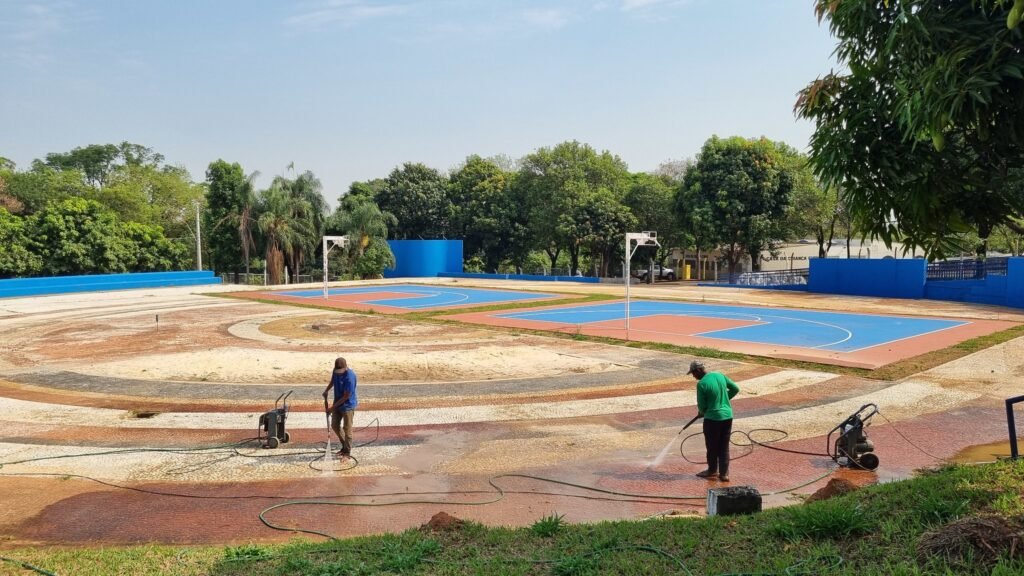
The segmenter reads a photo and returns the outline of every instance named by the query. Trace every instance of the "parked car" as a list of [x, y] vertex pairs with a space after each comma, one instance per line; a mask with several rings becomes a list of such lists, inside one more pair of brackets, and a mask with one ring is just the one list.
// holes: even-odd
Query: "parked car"
[[[654, 266], [654, 277], [655, 281], [672, 281], [676, 280], [676, 275], [675, 270], [656, 264]], [[649, 271], [646, 267], [635, 271], [634, 276], [642, 281], [647, 281], [647, 276]]]

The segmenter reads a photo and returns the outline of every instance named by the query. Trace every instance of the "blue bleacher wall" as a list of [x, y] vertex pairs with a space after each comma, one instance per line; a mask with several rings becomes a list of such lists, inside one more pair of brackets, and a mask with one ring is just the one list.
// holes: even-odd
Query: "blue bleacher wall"
[[442, 273], [461, 273], [463, 269], [463, 240], [388, 240], [389, 245], [395, 257], [396, 266], [392, 269], [385, 269], [384, 278], [401, 278], [436, 277]]
[[220, 284], [221, 280], [211, 271], [186, 271], [178, 272], [127, 273], [71, 276], [19, 278], [0, 280], [0, 298], [7, 297], [30, 296], [67, 293], [178, 286], [186, 286]]

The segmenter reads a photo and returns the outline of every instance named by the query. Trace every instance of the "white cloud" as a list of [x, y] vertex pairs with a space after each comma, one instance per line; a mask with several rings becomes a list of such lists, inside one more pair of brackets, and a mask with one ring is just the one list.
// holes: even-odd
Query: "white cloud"
[[562, 28], [568, 21], [568, 16], [561, 11], [556, 9], [532, 9], [523, 12], [523, 18], [530, 24], [536, 27], [548, 30], [556, 30]]
[[285, 24], [295, 26], [319, 26], [336, 22], [349, 25], [368, 20], [403, 15], [409, 11], [409, 5], [379, 3], [366, 0], [327, 0], [304, 12], [285, 18]]

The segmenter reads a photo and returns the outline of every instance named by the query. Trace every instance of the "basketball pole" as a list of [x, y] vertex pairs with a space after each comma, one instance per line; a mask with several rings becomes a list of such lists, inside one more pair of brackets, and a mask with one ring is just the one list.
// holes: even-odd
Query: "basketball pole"
[[[625, 233], [625, 260], [624, 271], [625, 293], [625, 322], [626, 340], [629, 341], [630, 321], [630, 311], [631, 259], [636, 250], [642, 245], [649, 246], [660, 246], [657, 237], [657, 231], [645, 231], [638, 233]], [[632, 244], [634, 240], [637, 242], [635, 249]]]
[[329, 298], [329, 254], [331, 249], [336, 246], [347, 247], [348, 243], [348, 236], [323, 236], [323, 247], [322, 251], [323, 257], [323, 296], [325, 300]]

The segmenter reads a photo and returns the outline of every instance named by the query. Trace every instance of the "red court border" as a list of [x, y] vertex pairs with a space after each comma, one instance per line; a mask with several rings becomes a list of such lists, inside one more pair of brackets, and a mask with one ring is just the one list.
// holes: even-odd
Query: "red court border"
[[[290, 296], [273, 291], [253, 291], [233, 292], [225, 295], [240, 298], [329, 308], [341, 310], [372, 312], [392, 315], [435, 311], [467, 309], [495, 305], [507, 305], [511, 306], [522, 303], [552, 302], [572, 298], [578, 298], [578, 295], [557, 294], [526, 300], [501, 300], [465, 304], [445, 305], [422, 308], [408, 308], [366, 303], [362, 301], [392, 298], [410, 298], [410, 294], [403, 292], [388, 292], [389, 285], [380, 285], [380, 291], [362, 292], [351, 294], [334, 294], [325, 299], [321, 296], [315, 297]], [[474, 291], [539, 293], [530, 291], [468, 287], [437, 286], [449, 290], [470, 289]], [[436, 286], [424, 284], [404, 283], [394, 286], [411, 286], [431, 288]], [[346, 287], [334, 287], [331, 289], [342, 289]]]
[[[940, 318], [966, 323], [955, 327], [890, 342], [848, 353], [791, 346], [752, 343], [725, 339], [701, 337], [687, 329], [679, 330], [680, 325], [689, 326], [692, 322], [681, 321], [679, 317], [668, 315], [631, 318], [628, 336], [622, 320], [612, 320], [579, 325], [537, 320], [502, 318], [498, 315], [514, 312], [510, 310], [493, 311], [451, 315], [444, 318], [468, 323], [606, 337], [627, 340], [661, 343], [691, 347], [701, 347], [730, 352], [859, 368], [876, 369], [891, 363], [945, 348], [973, 338], [986, 335], [1016, 326], [1017, 322], [971, 319]], [[594, 301], [577, 304], [533, 308], [529, 311], [557, 310], [594, 305]], [[707, 328], [698, 331], [705, 332], [716, 329], [719, 319], [708, 319]], [[921, 317], [910, 315], [865, 314], [854, 312], [842, 312], [870, 316]], [[795, 309], [779, 307], [763, 307], [767, 310], [783, 311]], [[623, 301], [619, 301], [601, 301], [600, 305]], [[669, 303], [674, 301], [644, 299]]]

